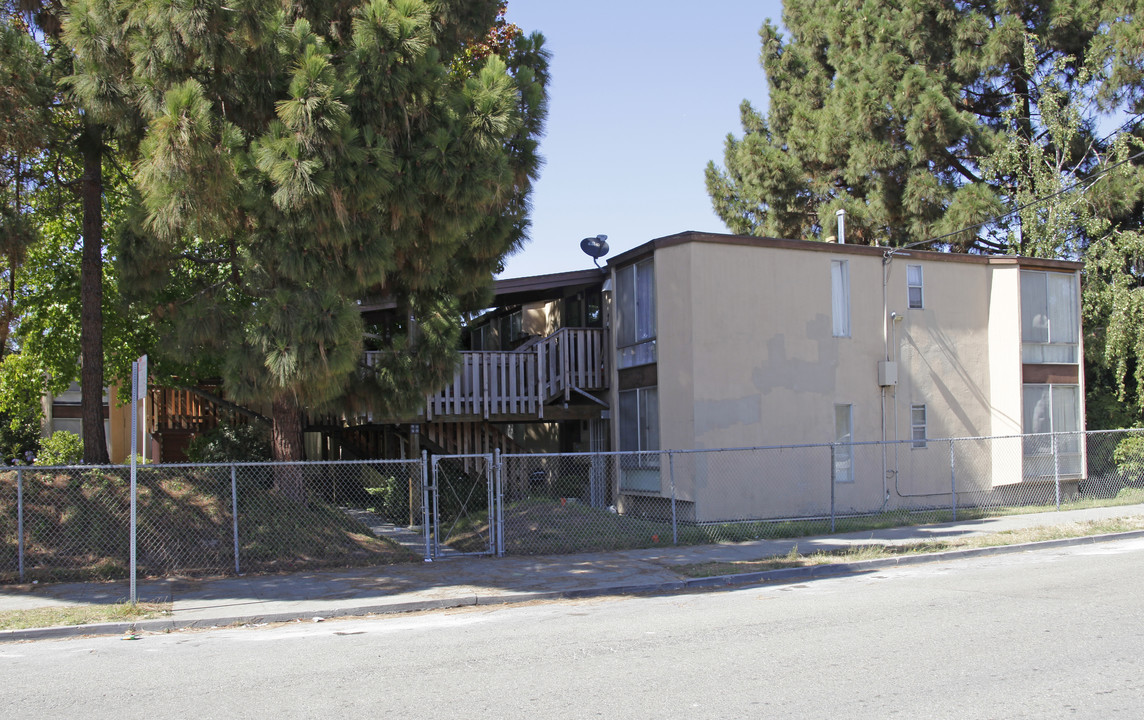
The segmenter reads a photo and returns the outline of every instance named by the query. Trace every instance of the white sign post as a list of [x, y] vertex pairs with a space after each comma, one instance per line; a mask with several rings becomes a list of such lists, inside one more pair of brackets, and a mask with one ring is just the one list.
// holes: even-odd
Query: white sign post
[[147, 411], [146, 400], [148, 392], [148, 357], [145, 353], [137, 362], [138, 366], [137, 371], [137, 379], [133, 393], [133, 398], [137, 401], [142, 401], [142, 409], [143, 415], [142, 426], [141, 451], [142, 463], [146, 465], [147, 457], [147, 448], [149, 444], [147, 428]]
[[137, 534], [137, 456], [138, 434], [138, 374], [139, 362], [132, 362], [132, 391], [130, 466], [130, 522], [129, 545], [129, 602], [135, 604], [137, 600], [136, 538]]

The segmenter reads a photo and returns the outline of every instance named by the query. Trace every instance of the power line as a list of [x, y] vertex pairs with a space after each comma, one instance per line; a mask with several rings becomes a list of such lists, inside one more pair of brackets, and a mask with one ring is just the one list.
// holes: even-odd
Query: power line
[[958, 230], [925, 240], [907, 244], [895, 249], [907, 249], [935, 242], [985, 226], [1019, 213], [1027, 208], [1053, 199], [1086, 184], [1085, 190], [1092, 186], [1100, 178], [1118, 167], [1144, 156], [1144, 151], [1140, 151], [1126, 159], [1109, 166], [1092, 176], [1071, 185], [1049, 195], [1037, 198], [1022, 205], [1009, 212], [992, 217], [980, 223], [964, 227]]

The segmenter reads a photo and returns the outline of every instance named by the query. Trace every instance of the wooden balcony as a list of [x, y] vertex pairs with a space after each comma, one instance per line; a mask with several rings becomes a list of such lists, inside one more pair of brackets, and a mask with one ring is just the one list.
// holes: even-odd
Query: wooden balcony
[[[452, 383], [435, 393], [428, 395], [420, 417], [428, 422], [438, 419], [544, 419], [546, 406], [556, 400], [568, 403], [574, 395], [607, 389], [609, 377], [604, 329], [565, 328], [527, 348], [514, 351], [464, 352]], [[372, 353], [366, 352], [366, 363], [370, 363]]]

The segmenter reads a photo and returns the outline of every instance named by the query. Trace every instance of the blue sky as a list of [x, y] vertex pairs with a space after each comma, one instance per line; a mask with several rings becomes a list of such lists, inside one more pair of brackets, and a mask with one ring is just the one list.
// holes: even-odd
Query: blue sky
[[606, 233], [612, 256], [654, 238], [688, 230], [727, 232], [713, 212], [704, 187], [703, 170], [710, 159], [722, 164], [723, 142], [729, 132], [741, 134], [738, 107], [745, 98], [762, 110], [766, 105], [765, 79], [758, 61], [760, 46], [758, 31], [766, 18], [781, 21], [781, 1], [713, 0], [703, 4], [670, 0], [655, 3], [626, 0], [509, 0], [507, 18], [525, 30], [544, 33], [552, 57], [549, 114], [541, 151], [546, 163], [533, 194], [531, 241], [507, 262], [504, 278], [591, 268], [592, 260], [579, 251], [580, 239]]

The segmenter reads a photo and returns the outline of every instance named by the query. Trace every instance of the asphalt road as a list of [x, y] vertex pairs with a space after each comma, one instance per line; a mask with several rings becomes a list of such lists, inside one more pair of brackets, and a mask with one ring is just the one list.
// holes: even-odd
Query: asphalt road
[[0, 716], [7, 718], [291, 718], [295, 717], [470, 718], [827, 718], [1111, 718], [1144, 716], [1144, 539], [887, 570], [861, 576], [703, 594], [602, 599], [267, 627], [178, 633], [131, 640], [101, 638], [0, 645]]

